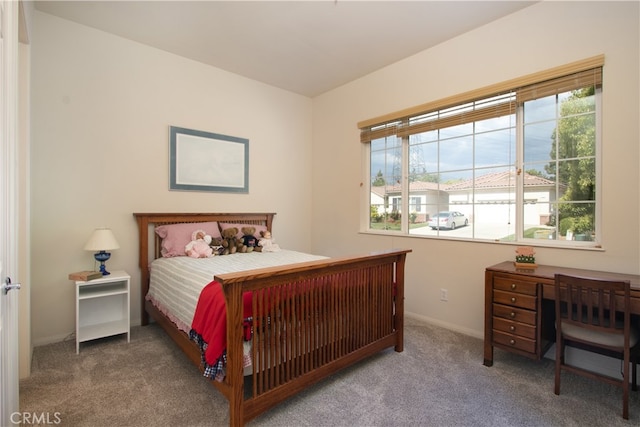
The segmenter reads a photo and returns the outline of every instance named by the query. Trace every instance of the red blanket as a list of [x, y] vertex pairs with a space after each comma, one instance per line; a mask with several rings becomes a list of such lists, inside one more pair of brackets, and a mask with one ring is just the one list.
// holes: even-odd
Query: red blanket
[[[221, 285], [217, 281], [213, 281], [207, 285], [201, 291], [192, 323], [192, 329], [195, 333], [199, 334], [207, 345], [205, 353], [205, 359], [207, 364], [212, 366], [218, 363], [226, 348], [227, 337], [226, 322], [226, 303]], [[250, 291], [243, 294], [243, 318], [246, 319], [251, 316], [252, 304], [252, 295]]]

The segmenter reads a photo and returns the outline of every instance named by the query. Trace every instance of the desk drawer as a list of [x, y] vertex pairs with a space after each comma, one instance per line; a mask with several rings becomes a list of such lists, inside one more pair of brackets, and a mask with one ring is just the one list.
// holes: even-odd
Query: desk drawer
[[493, 313], [494, 317], [498, 317], [531, 325], [536, 325], [536, 312], [528, 310], [516, 308], [512, 306], [510, 306], [499, 304], [493, 304]]
[[532, 353], [536, 353], [536, 341], [522, 337], [494, 330], [494, 342], [497, 344], [501, 344], [508, 347], [512, 347], [526, 352]]
[[537, 295], [537, 282], [528, 282], [521, 279], [520, 280], [509, 276], [505, 276], [495, 275], [493, 285], [495, 289], [506, 291], [519, 293], [533, 296]]
[[528, 295], [511, 292], [507, 292], [499, 290], [493, 290], [493, 302], [498, 303], [526, 309], [535, 310], [537, 306], [537, 297], [535, 296]]
[[494, 330], [501, 331], [510, 334], [516, 335], [534, 340], [536, 339], [536, 326], [534, 325], [517, 322], [502, 318], [494, 317], [493, 320], [493, 326]]

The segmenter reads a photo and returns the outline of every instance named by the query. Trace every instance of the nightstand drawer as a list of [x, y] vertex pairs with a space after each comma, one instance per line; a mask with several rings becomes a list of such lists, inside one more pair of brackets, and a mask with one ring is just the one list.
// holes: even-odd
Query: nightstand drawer
[[494, 330], [494, 342], [501, 345], [514, 348], [530, 353], [536, 353], [536, 341], [515, 335], [509, 334]]
[[524, 308], [532, 310], [535, 310], [537, 305], [537, 297], [535, 296], [528, 295], [498, 290], [493, 290], [493, 301], [497, 303], [514, 306], [515, 307]]
[[502, 276], [496, 275], [493, 285], [494, 289], [530, 295], [534, 296], [537, 295], [537, 282], [528, 282], [521, 279], [515, 279], [509, 276]]
[[536, 326], [534, 325], [522, 323], [510, 320], [504, 318], [494, 317], [493, 320], [493, 326], [494, 330], [501, 331], [510, 334], [516, 335], [534, 340], [536, 339]]
[[493, 311], [494, 317], [498, 317], [503, 318], [510, 320], [532, 325], [536, 325], [536, 312], [528, 310], [516, 308], [512, 306], [508, 306], [499, 304], [493, 304]]

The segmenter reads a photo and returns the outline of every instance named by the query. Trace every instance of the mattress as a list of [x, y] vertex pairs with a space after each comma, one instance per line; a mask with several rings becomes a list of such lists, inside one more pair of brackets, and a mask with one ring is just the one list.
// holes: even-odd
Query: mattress
[[208, 258], [174, 257], [157, 259], [152, 262], [150, 268], [150, 286], [146, 298], [153, 304], [166, 316], [175, 323], [180, 330], [189, 333], [200, 293], [205, 286], [212, 281], [215, 275], [265, 268], [325, 259], [326, 257], [288, 250], [281, 250], [277, 252], [265, 252], [239, 253]]

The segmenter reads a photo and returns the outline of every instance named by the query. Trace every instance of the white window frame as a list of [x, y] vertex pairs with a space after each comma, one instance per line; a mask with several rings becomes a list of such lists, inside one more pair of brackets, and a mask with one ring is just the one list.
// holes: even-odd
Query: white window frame
[[[602, 234], [602, 204], [601, 200], [602, 178], [601, 168], [602, 136], [602, 86], [596, 88], [595, 97], [595, 170], [596, 193], [595, 198], [595, 227], [597, 234], [595, 241], [580, 242], [576, 241], [566, 241], [557, 239], [543, 240], [524, 237], [524, 209], [525, 201], [523, 179], [524, 174], [517, 174], [515, 189], [516, 198], [515, 203], [515, 237], [513, 241], [501, 241], [472, 237], [468, 238], [452, 237], [456, 240], [484, 241], [500, 243], [506, 243], [525, 244], [539, 246], [593, 248], [601, 248]], [[401, 212], [408, 214], [401, 216], [401, 228], [397, 231], [372, 229], [370, 225], [371, 193], [371, 143], [362, 143], [363, 167], [364, 175], [363, 180], [365, 192], [362, 198], [363, 207], [361, 221], [361, 231], [368, 233], [401, 235], [408, 237], [446, 239], [453, 238], [439, 234], [432, 236], [427, 236], [411, 234], [409, 228], [410, 224], [411, 202], [410, 197], [416, 198], [420, 196], [409, 196], [409, 136], [402, 136], [402, 149]], [[523, 103], [518, 103], [516, 111], [516, 158], [513, 166], [514, 170], [521, 170], [524, 163], [523, 120]], [[394, 114], [398, 116], [425, 106], [421, 106]], [[396, 118], [394, 125], [402, 124], [402, 120]], [[603, 66], [603, 58], [597, 57], [602, 63], [598, 65]], [[360, 129], [364, 127], [359, 123]], [[595, 59], [591, 58], [585, 62]]]

